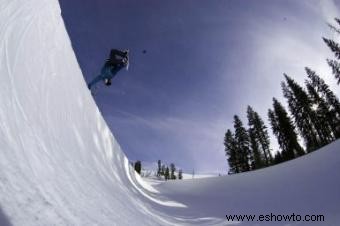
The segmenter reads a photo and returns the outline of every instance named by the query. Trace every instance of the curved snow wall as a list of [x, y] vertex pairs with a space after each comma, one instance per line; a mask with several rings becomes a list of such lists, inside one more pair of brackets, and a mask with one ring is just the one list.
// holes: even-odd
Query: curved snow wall
[[144, 224], [157, 224], [146, 208], [142, 208], [139, 200], [132, 194], [137, 192], [130, 183], [135, 176], [126, 158], [102, 117], [87, 87], [78, 64], [63, 22], [58, 0], [0, 0], [0, 209], [0, 213], [3, 211], [5, 220], [0, 215], [0, 224], [23, 225], [141, 225], [140, 219], [144, 219]]

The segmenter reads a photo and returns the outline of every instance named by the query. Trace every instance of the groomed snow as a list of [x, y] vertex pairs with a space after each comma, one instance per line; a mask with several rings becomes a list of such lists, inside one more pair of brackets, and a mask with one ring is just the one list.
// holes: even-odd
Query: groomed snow
[[75, 56], [61, 16], [60, 6], [57, 0], [0, 0], [0, 168], [0, 201], [2, 211], [12, 225], [35, 225], [172, 225], [166, 221], [170, 217], [160, 217], [150, 206], [148, 197], [141, 194], [135, 180], [135, 173], [131, 171], [127, 160], [102, 117], [87, 87]]
[[[61, 16], [58, 0], [0, 0], [0, 226], [93, 225], [133, 225], [275, 225], [322, 225], [333, 226], [340, 224], [340, 154], [340, 141], [335, 142], [316, 152], [298, 159], [273, 167], [244, 174], [191, 180], [151, 183], [136, 175], [101, 115], [87, 87], [75, 56]], [[225, 214], [284, 214], [293, 212], [297, 214], [324, 214], [326, 222], [227, 222]]]

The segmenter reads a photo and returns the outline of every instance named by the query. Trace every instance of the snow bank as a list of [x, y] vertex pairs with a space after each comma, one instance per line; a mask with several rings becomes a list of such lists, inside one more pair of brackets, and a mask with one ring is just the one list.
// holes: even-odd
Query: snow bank
[[315, 225], [330, 226], [335, 226], [340, 224], [340, 152], [340, 140], [328, 145], [317, 151], [294, 160], [271, 167], [255, 171], [229, 176], [225, 176], [192, 180], [176, 181], [169, 183], [161, 183], [154, 188], [161, 191], [163, 195], [171, 199], [179, 201], [188, 207], [180, 212], [182, 216], [211, 217], [221, 218], [221, 216], [238, 214], [267, 215], [273, 214], [277, 215], [290, 214], [300, 215], [303, 217], [306, 215], [324, 215], [325, 222], [288, 222], [250, 222], [242, 221], [237, 225], [296, 225], [311, 226]]
[[166, 217], [154, 216], [147, 202], [148, 198], [142, 195], [132, 183], [136, 175], [131, 171], [127, 160], [102, 117], [86, 85], [75, 56], [61, 16], [58, 0], [0, 0], [0, 168], [0, 203], [3, 214], [1, 225], [5, 224], [5, 219], [13, 225], [167, 225]]

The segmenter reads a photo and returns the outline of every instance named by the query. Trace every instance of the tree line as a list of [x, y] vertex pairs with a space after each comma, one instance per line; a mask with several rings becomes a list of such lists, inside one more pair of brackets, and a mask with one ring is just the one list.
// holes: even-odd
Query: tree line
[[[165, 180], [170, 180], [183, 179], [183, 174], [181, 169], [179, 169], [176, 177], [176, 172], [177, 170], [174, 163], [171, 163], [170, 166], [168, 166], [164, 164], [162, 164], [161, 160], [158, 160], [158, 165], [157, 172], [156, 176], [160, 178], [163, 177], [164, 177]], [[138, 160], [134, 163], [133, 163], [135, 171], [142, 176], [143, 176], [142, 171], [142, 164], [140, 160]]]
[[[273, 107], [268, 110], [268, 119], [273, 133], [277, 139], [280, 149], [273, 157], [271, 153], [270, 141], [268, 129], [260, 115], [250, 106], [247, 107], [247, 112], [248, 128], [246, 128], [238, 115], [235, 115], [233, 120], [234, 130], [228, 129], [224, 137], [224, 141], [225, 151], [229, 165], [229, 173], [232, 174], [258, 169], [290, 160], [311, 152], [339, 138], [340, 136], [340, 104], [338, 99], [325, 82], [316, 72], [306, 66], [305, 70], [307, 78], [303, 87], [286, 74], [284, 74], [285, 80], [281, 82], [281, 86], [283, 95], [287, 102], [289, 113], [282, 104], [275, 98], [273, 98]], [[332, 39], [323, 38], [323, 40], [330, 49], [335, 54], [335, 59], [327, 59], [327, 63], [331, 68], [338, 85], [340, 84], [340, 45]], [[340, 29], [333, 25], [329, 25], [336, 33], [340, 34]], [[303, 140], [305, 148], [300, 145], [298, 135], [300, 135]], [[340, 24], [340, 19], [334, 18], [338, 27]]]
[[180, 168], [176, 177], [176, 170], [177, 170], [174, 163], [172, 163], [171, 162], [170, 167], [164, 164], [162, 164], [161, 160], [158, 160], [157, 177], [164, 177], [165, 180], [174, 180], [179, 179], [179, 180], [183, 179], [182, 171]]

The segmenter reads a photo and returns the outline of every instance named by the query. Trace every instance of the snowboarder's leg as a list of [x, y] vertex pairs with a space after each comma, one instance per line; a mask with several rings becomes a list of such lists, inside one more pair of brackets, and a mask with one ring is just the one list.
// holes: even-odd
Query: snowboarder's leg
[[102, 80], [102, 75], [99, 75], [91, 81], [88, 85], [88, 87], [90, 90], [92, 86], [98, 82]]
[[106, 66], [108, 65], [106, 64], [105, 63], [101, 69], [101, 71], [100, 75], [99, 75], [92, 80], [88, 85], [88, 87], [90, 90], [92, 86], [98, 82], [105, 79], [110, 72], [110, 66]]

